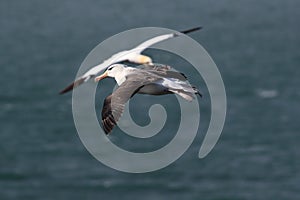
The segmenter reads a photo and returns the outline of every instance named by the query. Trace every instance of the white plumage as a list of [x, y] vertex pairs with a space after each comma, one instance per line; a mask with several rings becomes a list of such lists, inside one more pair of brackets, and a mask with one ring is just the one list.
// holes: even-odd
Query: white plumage
[[[117, 53], [113, 55], [109, 58], [104, 61], [100, 64], [92, 68], [68, 86], [61, 91], [60, 94], [62, 94], [72, 90], [76, 87], [80, 85], [94, 77], [99, 73], [112, 64], [124, 61], [128, 61], [133, 63], [142, 64], [152, 64], [152, 59], [149, 57], [141, 54], [144, 50], [152, 45], [168, 39], [173, 38], [179, 36], [179, 34], [175, 33], [169, 33], [171, 34], [166, 34], [154, 37], [144, 42], [129, 50], [125, 50]], [[191, 32], [196, 31], [201, 29], [201, 27], [198, 27], [190, 29], [183, 31], [181, 31], [181, 33], [186, 34]]]

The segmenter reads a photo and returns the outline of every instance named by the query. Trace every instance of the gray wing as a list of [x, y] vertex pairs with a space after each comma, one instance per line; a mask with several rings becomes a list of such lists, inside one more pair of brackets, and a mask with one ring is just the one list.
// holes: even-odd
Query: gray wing
[[152, 65], [143, 65], [141, 68], [148, 71], [149, 72], [162, 77], [167, 78], [174, 78], [182, 81], [186, 81], [187, 79], [187, 78], [183, 73], [176, 71], [172, 70], [172, 67], [168, 66], [169, 65], [158, 64], [154, 64]]
[[104, 101], [102, 112], [102, 126], [106, 134], [110, 133], [115, 125], [116, 125], [124, 110], [124, 107], [126, 103], [131, 97], [137, 93], [139, 89], [148, 84], [157, 81], [161, 78], [157, 77], [147, 76], [147, 74], [144, 75], [146, 76], [140, 76], [137, 74], [127, 77], [126, 81], [119, 86], [112, 94], [107, 97]]

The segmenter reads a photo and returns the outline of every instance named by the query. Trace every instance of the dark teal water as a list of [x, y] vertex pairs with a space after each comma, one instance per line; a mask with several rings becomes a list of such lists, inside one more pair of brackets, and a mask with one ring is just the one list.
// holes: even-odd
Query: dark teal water
[[[300, 45], [298, 20], [300, 4], [298, 0], [208, 1], [172, 1], [166, 2], [156, 1], [131, 1], [125, 0], [120, 2], [104, 1], [9, 1], [1, 0], [0, 5], [0, 63], [1, 69], [0, 92], [0, 199], [161, 199], [263, 199], [300, 199], [299, 124]], [[226, 123], [221, 138], [212, 152], [205, 159], [197, 160], [197, 154], [203, 138], [202, 134], [207, 128], [209, 117], [209, 99], [203, 98], [201, 108], [203, 112], [200, 133], [191, 147], [181, 158], [167, 168], [152, 173], [142, 174], [128, 174], [115, 171], [96, 161], [86, 150], [79, 139], [73, 122], [70, 95], [58, 96], [57, 92], [74, 78], [78, 68], [89, 51], [106, 38], [119, 32], [132, 28], [150, 26], [164, 27], [179, 30], [195, 26], [204, 25], [204, 31], [190, 35], [203, 45], [215, 60], [224, 79], [228, 98], [228, 111]], [[206, 88], [202, 85], [205, 96], [208, 96]]]

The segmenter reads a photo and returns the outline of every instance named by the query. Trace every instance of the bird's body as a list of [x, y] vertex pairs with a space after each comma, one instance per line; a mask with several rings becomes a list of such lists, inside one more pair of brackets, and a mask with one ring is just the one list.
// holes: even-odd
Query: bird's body
[[182, 73], [174, 71], [169, 66], [163, 65], [146, 65], [142, 68], [136, 68], [128, 67], [122, 64], [114, 64], [107, 69], [103, 74], [95, 78], [95, 81], [99, 81], [107, 77], [111, 77], [114, 78], [119, 86], [114, 92], [105, 99], [102, 112], [102, 121], [103, 127], [106, 133], [109, 133], [116, 124], [122, 113], [124, 108], [125, 103], [133, 96], [137, 93], [142, 94], [157, 95], [172, 94], [177, 94], [189, 101], [193, 101], [195, 94], [199, 94], [201, 96], [200, 92], [194, 87], [190, 85], [186, 77]]
[[[127, 50], [122, 51], [115, 54], [98, 65], [93, 67], [80, 77], [68, 86], [61, 91], [60, 94], [62, 94], [72, 90], [76, 87], [80, 85], [94, 77], [108, 66], [113, 65], [111, 64], [127, 61], [138, 64], [152, 64], [152, 60], [150, 57], [141, 54], [145, 49], [159, 42], [172, 38], [179, 36], [179, 34], [177, 33], [172, 33], [168, 34], [160, 35], [145, 41], [134, 48]], [[190, 29], [183, 31], [181, 31], [182, 34], [186, 34], [191, 32], [196, 31], [201, 29], [201, 27], [198, 27]]]

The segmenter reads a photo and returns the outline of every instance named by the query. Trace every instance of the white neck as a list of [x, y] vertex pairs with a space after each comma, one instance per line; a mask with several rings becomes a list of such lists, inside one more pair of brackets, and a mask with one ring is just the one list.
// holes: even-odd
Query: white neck
[[124, 73], [120, 73], [114, 77], [116, 81], [119, 86], [126, 80], [126, 76], [122, 75]]
[[135, 68], [127, 67], [125, 68], [120, 72], [116, 74], [114, 78], [115, 78], [116, 81], [119, 86], [126, 80], [126, 77], [132, 70], [133, 69]]

